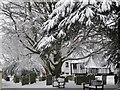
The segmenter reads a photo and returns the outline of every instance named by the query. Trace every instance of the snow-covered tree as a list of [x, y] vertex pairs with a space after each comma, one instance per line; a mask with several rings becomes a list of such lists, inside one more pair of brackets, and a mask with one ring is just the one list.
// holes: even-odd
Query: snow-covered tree
[[[106, 26], [107, 30], [105, 31], [106, 33], [105, 34], [111, 39], [110, 43], [108, 47], [107, 53], [104, 55], [110, 58], [108, 58], [108, 63], [113, 63], [115, 65], [120, 63], [120, 58], [119, 60], [120, 56], [120, 0], [117, 6], [116, 6], [114, 2], [114, 5], [112, 7], [111, 12], [109, 12], [109, 19], [107, 25], [106, 23], [107, 28]], [[119, 67], [118, 76], [118, 83], [117, 84], [119, 88], [120, 86], [120, 69]]]
[[[105, 53], [108, 49], [108, 48], [112, 41], [112, 38], [108, 37], [108, 35], [110, 31], [108, 28], [109, 26], [111, 29], [114, 24], [114, 19], [118, 16], [116, 15], [114, 7], [118, 7], [120, 2], [118, 1], [120, 0], [61, 0], [56, 3], [36, 2], [28, 2], [20, 4], [18, 3], [14, 3], [8, 4], [3, 6], [2, 10], [7, 17], [9, 17], [9, 22], [6, 22], [6, 20], [4, 20], [6, 24], [4, 25], [4, 29], [9, 33], [18, 37], [20, 39], [18, 39], [24, 47], [28, 50], [27, 55], [30, 54], [40, 54], [40, 57], [49, 69], [52, 74], [55, 75], [59, 75], [61, 72], [61, 67], [64, 62], [68, 60], [75, 60], [86, 59], [91, 56], [95, 57], [96, 53], [97, 54]], [[109, 22], [113, 21], [113, 23]]]
[[32, 72], [34, 72], [38, 75], [42, 75], [47, 73], [44, 67], [43, 65], [42, 67], [42, 62], [37, 58], [39, 57], [34, 55], [34, 57], [30, 58], [32, 57], [24, 57], [24, 60], [12, 60], [10, 61], [9, 59], [9, 63], [5, 63], [4, 65], [6, 66], [3, 67], [3, 71], [6, 75], [10, 75], [13, 76], [14, 75], [23, 76]]
[[[40, 53], [39, 51], [35, 49], [37, 42], [41, 40], [39, 39], [42, 38], [41, 31], [41, 27], [42, 23], [46, 21], [48, 17], [49, 13], [51, 13], [53, 8], [54, 8], [55, 2], [7, 2], [3, 3], [0, 9], [1, 9], [1, 13], [2, 17], [3, 17], [1, 21], [2, 21], [2, 32], [4, 32], [3, 41], [3, 55], [5, 60], [5, 57], [7, 61], [11, 64], [12, 67], [12, 63], [9, 62], [13, 62], [18, 62], [17, 63], [21, 62], [21, 60], [25, 61], [24, 59], [28, 60], [28, 62], [30, 58], [27, 57], [38, 55], [36, 56], [38, 56], [37, 60], [40, 61], [39, 54]], [[14, 67], [14, 71], [16, 68]], [[13, 67], [14, 65], [14, 63], [13, 63]], [[47, 67], [45, 66], [44, 66], [45, 68]], [[9, 63], [8, 66], [9, 67]], [[8, 67], [7, 69], [9, 69]], [[9, 71], [11, 71], [10, 69]]]
[[[58, 75], [61, 71], [61, 67], [64, 62], [68, 60], [76, 60], [88, 58], [89, 56], [93, 56], [96, 54], [102, 53], [102, 52], [107, 50], [106, 46], [107, 47], [110, 43], [108, 42], [112, 41], [104, 34], [105, 29], [106, 30], [105, 26], [109, 19], [109, 14], [107, 13], [111, 12], [112, 7], [113, 5], [118, 6], [119, 1], [115, 0], [60, 0], [56, 5], [54, 10], [53, 11], [49, 16], [49, 19], [44, 23], [42, 28], [45, 36], [38, 44], [38, 48], [36, 49], [39, 49], [41, 53], [41, 57], [46, 61], [49, 66], [50, 69], [53, 74]], [[88, 48], [91, 44], [93, 47], [94, 48]], [[95, 44], [97, 47], [94, 46]]]

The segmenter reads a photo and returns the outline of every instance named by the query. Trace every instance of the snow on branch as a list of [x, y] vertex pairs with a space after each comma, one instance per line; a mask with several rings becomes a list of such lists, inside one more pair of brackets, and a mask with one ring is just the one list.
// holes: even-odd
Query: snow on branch
[[47, 36], [43, 37], [41, 41], [38, 43], [38, 48], [39, 50], [43, 48], [46, 48], [51, 46], [51, 42], [53, 42], [57, 39], [53, 38], [55, 37], [51, 35], [52, 36]]
[[87, 55], [81, 56], [83, 57], [77, 57], [79, 58], [75, 57], [69, 57], [63, 60], [64, 61], [72, 60], [76, 60], [85, 59], [91, 56], [93, 56], [97, 54], [99, 54], [104, 51], [106, 50], [102, 48], [104, 47], [101, 48], [98, 50], [92, 52]]
[[[98, 17], [98, 18], [101, 17], [102, 13], [102, 12], [109, 11], [110, 11], [111, 7], [111, 6], [113, 3], [114, 2], [117, 7], [119, 3], [119, 1], [117, 0], [76, 0], [78, 1], [74, 0], [60, 0], [56, 5], [55, 9], [53, 11], [49, 17], [49, 20], [46, 21], [43, 26], [44, 30], [45, 30], [49, 31], [50, 29], [56, 27], [54, 26], [58, 26], [57, 28], [59, 29], [64, 26], [70, 27], [72, 24], [73, 22], [74, 24], [78, 21], [80, 21], [78, 22], [82, 24], [85, 23], [87, 27], [88, 26], [91, 26], [89, 25], [94, 24], [93, 19]], [[99, 19], [103, 21], [105, 20], [105, 17], [103, 18], [103, 17]]]

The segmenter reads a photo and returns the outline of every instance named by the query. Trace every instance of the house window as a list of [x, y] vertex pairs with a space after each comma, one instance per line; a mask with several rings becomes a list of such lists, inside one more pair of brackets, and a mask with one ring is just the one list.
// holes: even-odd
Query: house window
[[66, 67], [69, 67], [69, 63], [67, 61], [66, 63]]
[[77, 69], [77, 64], [75, 63], [73, 63], [73, 69]]

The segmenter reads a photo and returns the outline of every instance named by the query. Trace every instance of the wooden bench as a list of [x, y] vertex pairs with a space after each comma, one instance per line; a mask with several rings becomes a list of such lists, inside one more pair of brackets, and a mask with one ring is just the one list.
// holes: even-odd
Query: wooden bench
[[87, 89], [92, 90], [90, 89], [95, 90], [104, 90], [104, 86], [103, 81], [97, 80], [91, 80], [91, 82], [89, 83], [83, 83], [83, 90]]
[[65, 77], [59, 77], [57, 78], [53, 77], [53, 81], [52, 86], [55, 87], [61, 88], [65, 88]]

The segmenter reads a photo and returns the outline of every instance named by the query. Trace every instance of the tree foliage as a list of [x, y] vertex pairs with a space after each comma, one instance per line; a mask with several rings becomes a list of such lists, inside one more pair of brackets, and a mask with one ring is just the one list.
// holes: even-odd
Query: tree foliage
[[[8, 68], [10, 67], [12, 68], [14, 65], [13, 61], [19, 63], [23, 61], [26, 62], [28, 59], [28, 63], [32, 59], [33, 61], [31, 62], [38, 60], [38, 61], [46, 67], [41, 60], [39, 56], [39, 51], [35, 49], [36, 45], [40, 40], [43, 37], [41, 33], [41, 27], [42, 23], [46, 21], [48, 17], [49, 13], [51, 13], [52, 9], [54, 9], [55, 2], [8, 2], [6, 3], [2, 3], [1, 10], [2, 11], [1, 14], [4, 18], [2, 20], [3, 23], [1, 31], [4, 32], [3, 41], [3, 56], [6, 61], [8, 61], [6, 65], [8, 64], [8, 67], [6, 67], [8, 70], [9, 71], [13, 74], [11, 71], [13, 70], [15, 74], [16, 72], [17, 74], [16, 69], [21, 69], [19, 66], [21, 66], [22, 63], [18, 65], [18, 67], [17, 68], [15, 67], [12, 69]], [[35, 64], [33, 69], [36, 69]], [[27, 66], [29, 64], [26, 64], [26, 68]], [[33, 60], [34, 59], [33, 58], [37, 60], [34, 60]], [[39, 68], [38, 72], [40, 70]], [[36, 57], [37, 55], [37, 58]], [[38, 70], [38, 67], [37, 68]]]
[[[82, 0], [74, 1], [76, 0], [71, 0], [63, 1], [65, 0], [60, 0], [56, 5], [54, 10], [53, 11], [49, 16], [49, 19], [44, 23], [42, 27], [43, 31], [46, 36], [40, 41], [38, 45], [38, 48], [42, 53], [41, 57], [42, 56], [44, 55], [44, 59], [46, 58], [53, 66], [58, 65], [59, 65], [65, 61], [70, 60], [76, 60], [88, 58], [88, 57], [93, 56], [96, 54], [102, 53], [107, 50], [112, 40], [105, 34], [108, 29], [109, 28], [105, 28], [108, 26], [112, 27], [112, 25], [110, 25], [110, 21], [114, 21], [112, 17], [118, 16], [113, 12], [115, 11], [113, 7], [114, 6], [118, 7], [119, 3], [119, 1], [115, 0], [100, 0], [102, 1], [94, 0]], [[92, 48], [88, 48], [90, 45], [94, 47]]]
[[117, 53], [119, 49], [119, 45], [118, 43], [119, 37], [118, 32], [119, 22], [118, 17], [119, 19], [119, 7], [120, 3], [119, 0], [66, 0], [61, 0], [56, 3], [57, 2], [33, 2], [15, 3], [11, 2], [3, 5], [1, 9], [2, 10], [4, 15], [6, 15], [7, 19], [5, 20], [4, 18], [4, 22], [3, 29], [4, 27], [4, 32], [11, 37], [17, 37], [18, 41], [19, 41], [23, 48], [27, 49], [26, 55], [29, 55], [36, 54], [40, 55], [40, 60], [42, 60], [49, 70], [53, 75], [57, 75], [61, 73], [61, 67], [64, 62], [70, 60], [84, 60], [90, 58], [88, 57], [93, 57], [97, 59], [99, 54], [103, 56], [106, 55], [101, 59], [107, 58], [111, 61], [112, 60], [116, 60]]

